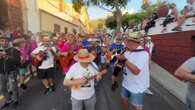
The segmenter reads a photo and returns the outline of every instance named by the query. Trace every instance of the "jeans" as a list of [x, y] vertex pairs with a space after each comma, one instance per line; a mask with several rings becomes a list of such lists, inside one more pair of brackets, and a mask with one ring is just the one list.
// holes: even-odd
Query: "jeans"
[[187, 99], [187, 105], [186, 103], [187, 107], [187, 110], [195, 110], [195, 101], [193, 101], [188, 98]]
[[18, 88], [17, 83], [18, 85], [17, 80], [17, 71], [13, 71], [8, 74], [0, 74], [0, 95], [3, 95], [6, 99], [7, 100], [11, 100], [15, 102], [19, 101], [18, 100], [19, 95]]

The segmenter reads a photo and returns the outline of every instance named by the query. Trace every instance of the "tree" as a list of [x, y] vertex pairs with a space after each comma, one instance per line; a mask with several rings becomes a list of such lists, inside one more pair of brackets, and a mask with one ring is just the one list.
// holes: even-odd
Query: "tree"
[[116, 19], [112, 16], [110, 17], [108, 17], [105, 22], [106, 22], [106, 27], [112, 30], [115, 29], [116, 29], [117, 25]]
[[116, 19], [117, 24], [116, 27], [116, 31], [119, 32], [121, 28], [122, 24], [121, 19], [122, 15], [121, 8], [127, 7], [126, 6], [129, 0], [72, 0], [73, 5], [74, 3], [73, 8], [74, 6], [75, 10], [79, 12], [82, 7], [82, 6], [87, 5], [89, 5], [91, 3], [94, 5], [102, 5], [110, 7], [114, 10], [113, 13]]
[[104, 27], [103, 23], [98, 23], [97, 26], [98, 29], [103, 29]]
[[[136, 25], [142, 22], [143, 19], [145, 18], [143, 13], [137, 13], [135, 14], [124, 14], [121, 19], [122, 21], [122, 25], [123, 33], [124, 31], [125, 33], [128, 28], [132, 28]], [[115, 29], [116, 29], [117, 22], [115, 17], [113, 16], [109, 17], [106, 19], [106, 27], [112, 30]]]
[[[127, 32], [126, 31], [130, 26], [130, 21], [132, 21], [131, 18], [132, 17], [128, 14], [126, 14], [122, 16], [122, 26], [123, 32]], [[131, 22], [131, 25], [134, 25], [132, 23], [134, 22]]]
[[184, 9], [183, 9], [180, 11], [181, 15], [184, 15]]
[[151, 4], [153, 5], [149, 4], [145, 4], [143, 5], [142, 6], [142, 14], [143, 12], [146, 16], [144, 17], [148, 17], [147, 18], [151, 16], [153, 13], [157, 12], [157, 10], [159, 6], [159, 4]]

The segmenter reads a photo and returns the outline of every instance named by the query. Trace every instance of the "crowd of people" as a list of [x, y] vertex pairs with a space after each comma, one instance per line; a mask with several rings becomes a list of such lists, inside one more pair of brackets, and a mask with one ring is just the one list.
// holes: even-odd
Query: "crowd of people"
[[[55, 72], [60, 71], [64, 77], [63, 85], [69, 87], [71, 91], [72, 110], [81, 110], [84, 108], [87, 110], [95, 110], [96, 100], [96, 91], [95, 87], [98, 83], [108, 72], [112, 72], [110, 89], [114, 92], [122, 85], [121, 90], [121, 97], [124, 110], [129, 110], [129, 101], [132, 105], [134, 110], [143, 110], [144, 102], [144, 97], [146, 93], [152, 94], [149, 89], [150, 85], [150, 65], [152, 54], [156, 51], [155, 46], [150, 36], [140, 34], [135, 37], [128, 33], [121, 33], [119, 32], [114, 35], [108, 34], [93, 34], [89, 35], [57, 33], [40, 33], [34, 34], [30, 31], [24, 34], [19, 27], [14, 32], [5, 31], [0, 31], [0, 100], [4, 100], [4, 103], [2, 107], [0, 105], [0, 110], [9, 106], [17, 107], [19, 99], [19, 89], [28, 90], [28, 81], [34, 76], [40, 79], [44, 88], [43, 94], [47, 95], [51, 92], [55, 92], [56, 86]], [[188, 4], [184, 9], [184, 15], [180, 16], [177, 8], [175, 4], [170, 5], [169, 7], [171, 11], [167, 16], [162, 24], [164, 28], [163, 28], [162, 32], [167, 32], [166, 26], [171, 22], [176, 21], [177, 25], [172, 31], [182, 31], [181, 27], [187, 18], [194, 17], [195, 17], [195, 0], [187, 0]], [[195, 110], [195, 106], [194, 102], [195, 97], [192, 93], [195, 91], [194, 80], [195, 80], [194, 73], [195, 58], [193, 57], [187, 61], [176, 71], [176, 75], [186, 81], [190, 82], [189, 90], [187, 98], [187, 103], [189, 110]], [[147, 34], [151, 27], [155, 26], [155, 22], [158, 18], [157, 13], [154, 13], [150, 20], [147, 21], [144, 26], [145, 32]], [[118, 81], [120, 76], [123, 76], [122, 82]], [[191, 21], [195, 22], [194, 18]]]
[[[0, 97], [6, 100], [3, 106], [4, 107], [12, 105], [16, 107], [18, 103], [19, 89], [28, 89], [28, 83], [25, 82], [29, 77], [34, 75], [42, 81], [43, 87], [46, 89], [42, 92], [47, 95], [48, 94], [55, 91], [56, 83], [54, 76], [56, 69], [60, 70], [65, 77], [63, 84], [71, 88], [72, 110], [82, 110], [84, 105], [86, 110], [95, 110], [96, 97], [95, 94], [95, 86], [102, 77], [107, 73], [109, 68], [112, 68], [112, 85], [109, 86], [113, 92], [116, 90], [119, 84], [118, 80], [119, 74], [123, 74], [122, 90], [121, 93], [125, 110], [128, 110], [128, 100], [131, 100], [135, 110], [143, 110], [144, 93], [149, 89], [149, 65], [150, 59], [154, 45], [153, 44], [150, 37], [133, 37], [128, 34], [116, 33], [113, 38], [110, 34], [75, 35], [73, 34], [57, 34], [39, 33], [34, 36], [29, 30], [26, 34], [21, 33], [18, 28], [17, 31], [7, 33], [1, 31], [0, 40]], [[142, 82], [138, 81], [142, 79]]]
[[[163, 26], [163, 30], [162, 28], [161, 33], [163, 33], [167, 32], [167, 25], [171, 23], [175, 22], [177, 23], [176, 27], [170, 30], [175, 31], [182, 31], [182, 26], [188, 18], [192, 18], [192, 23], [194, 24], [188, 24], [185, 26], [189, 26], [194, 25], [195, 19], [194, 20], [195, 14], [195, 0], [187, 0], [187, 4], [188, 5], [184, 6], [183, 13], [180, 13], [175, 3], [169, 4], [167, 4], [167, 9], [168, 13], [165, 17], [165, 18], [161, 24]], [[156, 20], [158, 20], [159, 16], [158, 17], [158, 12], [157, 12], [153, 13], [153, 14], [150, 19], [148, 19], [144, 20], [143, 24], [143, 28], [145, 31], [145, 33], [148, 33], [149, 29], [151, 29], [151, 28], [156, 26]]]

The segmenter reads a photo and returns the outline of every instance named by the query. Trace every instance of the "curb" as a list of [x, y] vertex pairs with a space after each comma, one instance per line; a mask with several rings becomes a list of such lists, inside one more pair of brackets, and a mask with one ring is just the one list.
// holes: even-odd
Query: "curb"
[[153, 90], [158, 94], [159, 94], [161, 98], [165, 100], [174, 110], [187, 110], [186, 105], [181, 101], [174, 95], [171, 93], [165, 88], [163, 87], [165, 86], [163, 86], [155, 80], [156, 79], [151, 78], [151, 86], [152, 90]]

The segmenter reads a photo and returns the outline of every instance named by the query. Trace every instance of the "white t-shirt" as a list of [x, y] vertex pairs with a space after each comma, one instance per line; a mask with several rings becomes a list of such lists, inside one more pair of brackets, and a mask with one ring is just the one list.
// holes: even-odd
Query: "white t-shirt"
[[[54, 57], [51, 52], [52, 51], [48, 51], [47, 49], [48, 48], [42, 45], [36, 48], [36, 49], [32, 51], [32, 54], [37, 54], [41, 51], [46, 51], [47, 53], [47, 59], [42, 62], [42, 64], [37, 68], [42, 69], [47, 69], [53, 67], [54, 67]], [[54, 47], [52, 47], [52, 49], [55, 53], [56, 52], [56, 48]]]
[[[124, 69], [124, 73], [127, 73], [123, 75], [123, 79], [122, 86], [128, 90], [133, 93], [142, 93], [146, 91], [148, 89], [150, 85], [150, 81], [148, 80], [150, 80], [149, 67], [149, 55], [146, 51], [140, 52], [132, 52], [128, 51], [124, 53], [124, 54], [128, 61], [129, 61], [138, 67], [141, 71], [139, 74], [140, 75], [134, 75], [126, 66]], [[138, 49], [142, 49], [144, 48], [140, 46], [140, 47], [136, 48]]]
[[[79, 79], [83, 77], [91, 77], [97, 74], [98, 74], [98, 71], [94, 68], [94, 65], [97, 69], [98, 68], [96, 64], [93, 61], [92, 65], [93, 64], [93, 66], [91, 65], [90, 64], [87, 68], [83, 68], [80, 64], [81, 63], [76, 62], [78, 63], [76, 63], [70, 67], [69, 72], [68, 70], [66, 77], [64, 78], [69, 80], [72, 79]], [[78, 100], [83, 100], [91, 98], [95, 93], [94, 82], [94, 80], [90, 80], [86, 85], [90, 85], [90, 87], [82, 87], [78, 90], [71, 89], [71, 97]]]

